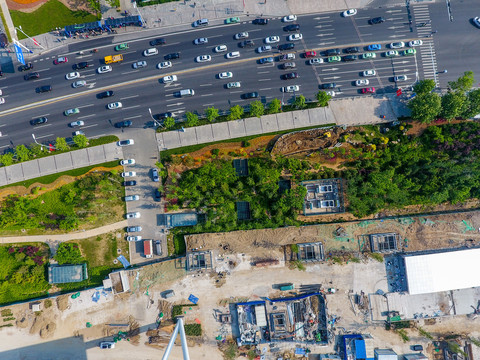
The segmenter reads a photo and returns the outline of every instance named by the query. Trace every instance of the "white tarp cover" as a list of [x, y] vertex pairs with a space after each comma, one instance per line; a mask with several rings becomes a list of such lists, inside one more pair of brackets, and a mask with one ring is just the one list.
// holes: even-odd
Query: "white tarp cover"
[[463, 250], [446, 252], [424, 255], [405, 256], [405, 262], [409, 294], [420, 294], [437, 292], [476, 287], [480, 286], [480, 249], [469, 249]]

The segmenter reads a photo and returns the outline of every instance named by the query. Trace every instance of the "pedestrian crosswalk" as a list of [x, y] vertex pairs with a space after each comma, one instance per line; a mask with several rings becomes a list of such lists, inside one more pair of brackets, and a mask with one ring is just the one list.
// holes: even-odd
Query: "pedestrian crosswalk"
[[420, 55], [423, 66], [422, 65], [423, 75], [419, 78], [428, 79], [433, 79], [439, 86], [437, 76], [438, 73], [436, 56], [434, 46], [433, 37], [436, 31], [432, 29], [429, 11], [429, 6], [426, 4], [420, 4], [413, 6], [413, 12], [415, 21], [414, 23], [418, 36], [423, 42], [424, 46], [420, 47]]

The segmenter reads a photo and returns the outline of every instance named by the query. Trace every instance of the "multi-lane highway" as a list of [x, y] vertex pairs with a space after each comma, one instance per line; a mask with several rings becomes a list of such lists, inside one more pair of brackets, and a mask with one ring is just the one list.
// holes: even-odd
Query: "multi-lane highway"
[[[443, 37], [442, 24], [452, 25], [440, 3], [420, 8], [393, 7], [384, 9], [359, 9], [355, 16], [343, 18], [339, 12], [299, 16], [297, 22], [304, 39], [295, 42], [295, 49], [283, 52], [275, 48], [270, 52], [259, 54], [255, 49], [265, 44], [264, 39], [270, 36], [280, 36], [280, 41], [273, 46], [289, 43], [287, 36], [296, 32], [287, 32], [282, 29], [286, 24], [279, 18], [270, 20], [268, 26], [253, 25], [249, 19], [238, 24], [213, 26], [169, 34], [159, 34], [128, 41], [129, 49], [122, 51], [124, 62], [112, 64], [113, 71], [103, 74], [96, 73], [105, 56], [115, 54], [115, 45], [125, 42], [125, 35], [97, 39], [69, 46], [66, 52], [47, 57], [32, 59], [34, 70], [40, 73], [40, 79], [25, 81], [21, 72], [7, 73], [0, 81], [0, 85], [6, 101], [0, 108], [0, 148], [32, 142], [32, 132], [42, 141], [50, 141], [58, 136], [69, 137], [74, 129], [67, 126], [71, 121], [81, 120], [86, 124], [80, 128], [89, 137], [118, 132], [112, 124], [122, 120], [132, 120], [134, 127], [143, 127], [151, 120], [148, 108], [154, 113], [172, 112], [176, 118], [182, 118], [186, 111], [197, 111], [201, 114], [209, 105], [225, 110], [234, 105], [246, 106], [251, 101], [240, 98], [243, 93], [257, 91], [260, 100], [266, 103], [275, 98], [291, 101], [296, 94], [280, 92], [280, 88], [287, 85], [300, 85], [299, 93], [312, 100], [323, 83], [336, 83], [336, 97], [349, 96], [363, 96], [355, 83], [365, 70], [374, 69], [377, 75], [369, 77], [369, 87], [374, 87], [377, 93], [394, 92], [399, 86], [406, 87], [425, 77], [438, 78], [437, 49], [441, 49], [441, 58], [451, 69], [447, 75], [457, 76], [453, 70], [455, 56], [445, 55], [445, 45], [479, 31], [458, 15], [454, 21], [462, 24], [463, 33], [452, 31]], [[323, 51], [333, 48], [345, 49], [350, 46], [358, 46], [362, 55], [369, 44], [382, 44], [382, 49], [377, 51], [374, 59], [359, 59], [355, 61], [328, 63]], [[424, 45], [416, 47], [417, 53], [411, 56], [384, 57], [387, 44], [401, 41], [406, 42], [421, 38]], [[85, 60], [92, 66], [79, 71], [87, 86], [79, 88], [72, 88], [73, 80], [66, 80], [65, 75], [72, 71], [72, 65]], [[280, 69], [279, 54], [295, 53], [296, 68], [288, 71]], [[147, 57], [142, 56], [144, 50], [151, 47], [149, 41], [159, 37], [166, 38], [166, 45], [158, 46], [159, 54]], [[156, 67], [166, 54], [180, 52], [180, 59], [174, 60], [171, 68], [160, 70]], [[254, 40], [255, 47], [240, 48], [234, 34], [248, 31], [249, 40]], [[240, 58], [227, 59], [224, 53], [214, 53], [214, 46], [225, 44], [229, 51], [240, 51]], [[324, 62], [317, 65], [309, 65], [303, 54], [313, 49]], [[46, 115], [49, 123], [35, 127], [29, 126], [29, 120]], [[195, 89], [195, 96], [187, 98], [175, 96], [180, 89]], [[114, 90], [115, 96], [100, 100], [95, 96], [103, 90]], [[161, 77], [176, 74], [179, 80], [171, 84], [162, 84]], [[267, 56], [275, 56], [275, 63], [260, 65], [257, 60]], [[35, 88], [44, 85], [52, 85], [52, 92], [37, 94]], [[108, 110], [106, 104], [119, 100], [123, 105], [122, 109]], [[224, 85], [231, 81], [241, 81], [241, 88], [227, 90]], [[233, 78], [224, 80], [217, 79], [217, 74], [225, 71], [233, 72]], [[211, 55], [212, 61], [203, 63], [194, 62], [198, 55]], [[299, 74], [297, 79], [282, 80], [281, 75], [293, 71]], [[80, 108], [80, 114], [67, 117], [62, 112], [71, 108]], [[386, 22], [371, 26], [367, 21], [375, 17], [383, 17]], [[144, 59], [148, 67], [135, 70], [131, 64]], [[59, 56], [67, 56], [68, 62], [54, 66], [53, 60]], [[195, 45], [193, 40], [202, 37], [208, 38], [208, 44]], [[407, 81], [394, 83], [394, 76], [407, 75]], [[439, 32], [430, 38], [432, 28], [438, 25]], [[460, 68], [459, 73], [476, 68]], [[462, 64], [469, 67], [474, 58]], [[419, 23], [428, 22], [428, 26], [419, 27]], [[430, 8], [435, 15], [430, 19]], [[94, 48], [98, 49], [97, 53], [89, 52]], [[462, 17], [470, 16], [465, 12]]]

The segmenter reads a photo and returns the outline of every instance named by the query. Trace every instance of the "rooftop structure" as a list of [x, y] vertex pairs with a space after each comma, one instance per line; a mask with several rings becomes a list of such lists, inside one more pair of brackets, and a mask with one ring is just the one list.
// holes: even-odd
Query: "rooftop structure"
[[345, 211], [343, 193], [343, 189], [342, 180], [337, 178], [333, 179], [324, 179], [305, 181], [301, 183], [307, 190], [304, 202], [304, 215], [317, 215], [335, 213], [341, 213]]
[[404, 360], [428, 360], [428, 358], [422, 353], [416, 353], [414, 354], [407, 354], [403, 355]]
[[130, 286], [128, 278], [127, 272], [123, 270], [119, 271], [113, 272], [109, 274], [109, 278], [110, 284], [106, 283], [104, 283], [104, 288], [109, 288], [105, 286], [111, 285], [110, 286], [114, 294], [119, 294], [130, 290]]
[[212, 255], [210, 251], [195, 251], [191, 252], [188, 252], [186, 258], [186, 267], [187, 271], [194, 271], [207, 269], [211, 269], [213, 263], [212, 259]]
[[343, 338], [342, 350], [343, 356], [343, 360], [374, 360], [373, 340], [370, 335], [352, 334], [350, 335], [344, 335]]
[[395, 233], [380, 233], [376, 234], [369, 234], [369, 240], [372, 253], [373, 252], [387, 252], [397, 250], [398, 246], [398, 242], [400, 241], [400, 236]]
[[375, 360], [398, 360], [398, 355], [391, 349], [375, 349]]
[[50, 265], [48, 269], [48, 280], [50, 284], [67, 283], [76, 282], [80, 282], [88, 278], [87, 265], [85, 262], [84, 264], [72, 265]]
[[237, 219], [240, 221], [246, 220], [250, 220], [251, 218], [250, 203], [246, 201], [238, 201], [240, 202], [236, 202], [237, 214]]
[[238, 176], [248, 176], [249, 172], [248, 169], [248, 159], [234, 159], [233, 162], [233, 166]]
[[324, 261], [325, 258], [324, 253], [324, 248], [322, 242], [313, 242], [311, 243], [307, 243], [297, 244], [298, 248], [298, 260], [307, 262]]
[[183, 226], [193, 226], [197, 224], [198, 220], [198, 218], [197, 213], [193, 212], [190, 213], [180, 213], [160, 215], [163, 219], [163, 223], [167, 228], [171, 228]]

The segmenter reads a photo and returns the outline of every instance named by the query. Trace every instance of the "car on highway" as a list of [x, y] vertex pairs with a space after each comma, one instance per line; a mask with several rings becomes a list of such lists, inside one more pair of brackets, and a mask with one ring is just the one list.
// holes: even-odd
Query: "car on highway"
[[282, 21], [285, 22], [293, 22], [297, 20], [297, 16], [292, 14], [284, 17], [283, 17]]
[[164, 38], [159, 38], [157, 39], [152, 40], [149, 42], [150, 46], [152, 46], [165, 45], [166, 43], [166, 39]]
[[154, 168], [152, 168], [151, 171], [152, 176], [152, 180], [155, 182], [159, 182], [159, 176], [158, 169]]
[[20, 72], [27, 71], [33, 69], [33, 64], [30, 62], [24, 65], [22, 65], [18, 67], [18, 71], [22, 71]]
[[76, 79], [80, 77], [80, 74], [77, 72], [71, 72], [67, 74], [66, 74], [65, 78], [68, 80], [71, 80]]
[[89, 67], [89, 66], [88, 62], [81, 62], [76, 64], [75, 64], [71, 67], [75, 70], [79, 70], [84, 69]]
[[313, 58], [317, 56], [317, 53], [314, 51], [308, 51], [304, 53], [304, 57], [307, 58]]
[[142, 231], [142, 227], [140, 226], [129, 226], [126, 228], [126, 232], [140, 232]]
[[194, 40], [194, 44], [197, 45], [205, 44], [208, 43], [208, 38], [202, 37], [203, 38], [198, 38]]
[[273, 63], [274, 62], [274, 58], [272, 57], [265, 57], [267, 58], [262, 58], [258, 60], [258, 63], [261, 64]]
[[397, 49], [405, 47], [405, 43], [403, 42], [394, 42], [389, 44], [389, 48], [393, 49]]
[[341, 57], [339, 56], [332, 56], [327, 58], [327, 62], [331, 63], [332, 62], [339, 62], [341, 61]]
[[50, 85], [46, 85], [38, 87], [35, 89], [36, 93], [43, 93], [52, 91], [52, 86]]
[[399, 55], [398, 51], [394, 50], [389, 50], [391, 51], [388, 51], [384, 53], [385, 57], [394, 57]]
[[79, 80], [77, 81], [73, 83], [72, 82], [72, 87], [75, 88], [83, 87], [86, 86], [86, 81], [84, 80]]
[[107, 91], [97, 94], [97, 98], [100, 99], [106, 98], [110, 97], [114, 95], [114, 92], [110, 90], [108, 91]]
[[158, 70], [159, 69], [164, 69], [172, 67], [172, 62], [168, 61], [163, 62], [159, 63], [157, 65]]
[[414, 41], [410, 41], [408, 44], [409, 47], [421, 46], [423, 43], [423, 41], [421, 40], [412, 40]]
[[253, 47], [255, 44], [253, 40], [245, 40], [242, 42], [238, 43], [238, 46], [242, 48], [249, 47]]
[[374, 76], [376, 75], [376, 71], [374, 70], [366, 70], [362, 72], [362, 76], [366, 76], [364, 77], [370, 76]]
[[171, 83], [172, 83], [178, 80], [177, 75], [167, 75], [169, 76], [165, 76], [162, 78], [162, 82], [166, 84]]
[[155, 48], [150, 48], [143, 51], [143, 56], [147, 57], [151, 56], [158, 55], [158, 50]]
[[128, 202], [131, 201], [138, 201], [140, 199], [139, 195], [127, 195], [129, 196], [125, 196], [124, 201]]
[[103, 341], [105, 342], [100, 342], [99, 347], [102, 349], [111, 349], [115, 348], [115, 343], [113, 342], [107, 341]]
[[162, 194], [159, 190], [158, 187], [156, 190], [155, 188], [154, 196], [154, 200], [156, 201], [160, 201], [161, 199]]
[[230, 82], [226, 84], [226, 88], [228, 89], [239, 88], [241, 87], [241, 83], [239, 82]]
[[296, 66], [295, 62], [288, 62], [283, 64], [282, 65], [281, 63], [280, 68], [284, 70], [291, 69], [295, 68]]
[[136, 176], [136, 172], [132, 171], [127, 171], [129, 172], [122, 172], [121, 175], [123, 178], [128, 177], [134, 177]]
[[329, 49], [325, 51], [324, 50], [324, 55], [327, 56], [331, 56], [340, 55], [341, 52], [340, 49], [336, 48], [332, 49]]
[[199, 63], [203, 62], [207, 62], [211, 61], [211, 56], [209, 55], [200, 55], [195, 58], [195, 61]]
[[298, 34], [293, 34], [288, 36], [288, 41], [298, 41], [303, 39], [303, 35], [300, 33], [296, 33]]
[[380, 24], [386, 21], [385, 20], [383, 17], [376, 17], [371, 19], [370, 20], [369, 18], [368, 23], [372, 25], [375, 24]]
[[343, 61], [348, 62], [354, 61], [357, 60], [357, 56], [355, 55], [348, 55], [343, 57]]
[[405, 81], [409, 80], [408, 79], [407, 75], [399, 75], [394, 77], [394, 82]]
[[120, 44], [116, 46], [115, 47], [115, 51], [120, 51], [125, 50], [129, 48], [129, 45], [127, 43], [124, 43]]
[[353, 53], [357, 53], [359, 52], [359, 48], [357, 47], [349, 47], [344, 49], [344, 52], [349, 54]]
[[300, 88], [299, 87], [298, 85], [291, 85], [289, 86], [283, 87], [281, 88], [281, 92], [290, 93], [298, 92]]
[[68, 62], [68, 58], [66, 57], [60, 57], [54, 60], [54, 64], [57, 65], [59, 64]]
[[132, 242], [140, 241], [142, 240], [142, 236], [127, 236], [126, 239], [127, 241]]
[[134, 180], [130, 180], [122, 182], [122, 185], [125, 186], [135, 186], [137, 182]]
[[300, 25], [298, 24], [290, 24], [286, 26], [282, 29], [287, 32], [294, 31], [298, 31], [300, 29]]
[[226, 79], [231, 78], [233, 77], [233, 73], [231, 72], [223, 72], [218, 74], [217, 73], [217, 77], [220, 79]]
[[175, 53], [171, 53], [164, 56], [164, 59], [167, 60], [174, 60], [180, 58], [180, 54], [177, 52]]
[[252, 21], [252, 24], [257, 25], [267, 25], [268, 23], [268, 19], [262, 18], [257, 18]]
[[120, 161], [120, 165], [124, 165], [122, 166], [129, 165], [134, 165], [135, 163], [135, 159], [124, 159]]
[[249, 37], [249, 36], [248, 32], [242, 32], [238, 33], [234, 35], [234, 39], [238, 40], [243, 39], [245, 39]]
[[357, 14], [357, 10], [355, 9], [349, 9], [347, 10], [342, 13], [343, 17], [348, 17], [353, 16]]
[[369, 85], [369, 80], [367, 79], [358, 79], [360, 80], [356, 80], [355, 85], [358, 86], [364, 86]]
[[370, 51], [381, 50], [382, 47], [381, 44], [372, 44], [367, 46], [367, 50]]
[[225, 19], [225, 24], [229, 24], [238, 23], [240, 22], [240, 18], [238, 17], [232, 17]]
[[192, 25], [195, 27], [203, 26], [207, 26], [209, 23], [208, 19], [204, 18], [202, 19], [196, 20]]
[[407, 50], [402, 51], [402, 55], [406, 56], [415, 55], [416, 53], [416, 49], [405, 49]]
[[161, 120], [165, 119], [169, 117], [173, 117], [173, 113], [171, 112], [163, 112], [165, 113], [160, 113], [155, 115], [155, 118], [159, 120]]
[[279, 62], [280, 61], [284, 61], [295, 60], [296, 56], [294, 53], [286, 53], [288, 54], [284, 54], [278, 57]]
[[98, 73], [100, 74], [110, 72], [112, 71], [112, 66], [108, 65], [103, 65], [105, 66], [100, 66], [97, 70]]
[[480, 28], [480, 17], [476, 17], [472, 19], [473, 23], [479, 28]]
[[140, 218], [141, 216], [140, 212], [130, 212], [125, 214], [126, 219], [136, 218]]
[[219, 45], [215, 47], [214, 50], [217, 53], [228, 51], [226, 50], [228, 49], [226, 45]]
[[30, 124], [33, 126], [44, 124], [48, 122], [48, 121], [47, 117], [41, 117], [34, 119], [30, 120]]
[[336, 88], [336, 83], [325, 83], [320, 85], [320, 89], [332, 89]]
[[295, 45], [294, 43], [286, 43], [288, 44], [283, 44], [278, 46], [278, 50], [281, 51], [285, 51], [294, 49]]
[[85, 132], [81, 130], [78, 130], [74, 132], [71, 134], [75, 137], [76, 136], [82, 135], [85, 135]]
[[122, 108], [123, 106], [121, 102], [112, 102], [114, 103], [109, 103], [107, 106], [108, 109], [111, 110]]
[[135, 69], [143, 68], [147, 66], [147, 62], [145, 61], [138, 61], [134, 63], [133, 62], [132, 67]]
[[40, 74], [37, 72], [34, 72], [24, 75], [24, 80], [29, 80], [36, 79], [40, 78]]
[[68, 109], [64, 111], [64, 115], [67, 116], [75, 115], [76, 114], [80, 113], [80, 110], [77, 108], [70, 108], [72, 109]]
[[376, 54], [372, 52], [367, 52], [369, 53], [365, 53], [361, 55], [361, 58], [364, 59], [371, 59], [376, 58]]
[[271, 36], [266, 38], [265, 37], [264, 42], [268, 44], [277, 43], [280, 41], [280, 37], [278, 36]]
[[124, 121], [117, 122], [113, 125], [117, 128], [121, 128], [130, 127], [132, 125], [132, 121], [128, 120], [124, 120]]
[[370, 88], [365, 88], [361, 89], [361, 93], [364, 94], [376, 93], [375, 92], [375, 88], [373, 87], [368, 87]]
[[250, 93], [245, 93], [241, 95], [242, 100], [243, 99], [247, 99], [258, 98], [259, 95], [258, 92], [248, 92]]
[[240, 57], [240, 52], [236, 51], [228, 53], [224, 56], [228, 59], [230, 59]]
[[132, 139], [127, 139], [125, 140], [121, 140], [117, 142], [117, 145], [120, 146], [125, 146], [134, 145], [134, 140]]
[[258, 47], [257, 50], [258, 53], [262, 53], [267, 52], [272, 50], [272, 47], [269, 45], [263, 45], [265, 46]]
[[298, 78], [298, 73], [294, 72], [290, 73], [287, 73], [280, 76], [282, 80], [290, 80]]
[[85, 125], [84, 121], [79, 120], [77, 121], [71, 122], [69, 125], [70, 127], [83, 126]]

